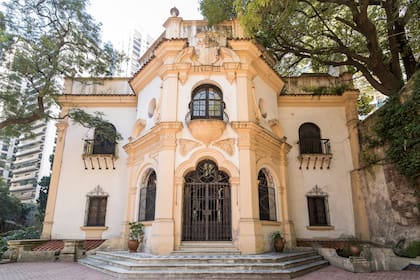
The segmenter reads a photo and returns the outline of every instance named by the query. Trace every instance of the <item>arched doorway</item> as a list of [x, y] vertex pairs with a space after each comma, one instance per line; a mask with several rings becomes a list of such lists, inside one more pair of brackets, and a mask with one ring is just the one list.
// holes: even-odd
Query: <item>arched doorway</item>
[[224, 171], [219, 171], [217, 166], [212, 160], [203, 160], [197, 165], [196, 170], [188, 173], [185, 177], [183, 215], [183, 232], [182, 241], [228, 241], [232, 240], [231, 225], [231, 193], [229, 181], [229, 177]]

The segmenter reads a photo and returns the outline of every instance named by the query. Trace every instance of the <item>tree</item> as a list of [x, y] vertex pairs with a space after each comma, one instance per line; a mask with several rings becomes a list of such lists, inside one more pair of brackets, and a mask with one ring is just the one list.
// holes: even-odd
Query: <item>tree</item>
[[[4, 58], [6, 71], [2, 71], [1, 75], [0, 100], [0, 129], [4, 133], [10, 135], [16, 135], [29, 130], [31, 122], [56, 117], [51, 110], [56, 105], [55, 96], [62, 91], [62, 79], [66, 77], [70, 78], [86, 74], [97, 76], [111, 76], [110, 69], [114, 69], [122, 59], [122, 55], [114, 51], [110, 44], [102, 44], [100, 36], [100, 24], [96, 23], [86, 11], [88, 0], [10, 0], [4, 4], [6, 8], [3, 22], [3, 32], [0, 24], [0, 37], [8, 42], [0, 45]], [[76, 119], [80, 115], [88, 119], [88, 114], [70, 112], [67, 116]], [[103, 116], [97, 115], [98, 120]], [[85, 120], [85, 124], [92, 124]]]
[[7, 229], [6, 224], [7, 221], [11, 221], [16, 222], [20, 218], [21, 214], [21, 205], [19, 199], [13, 196], [10, 196], [8, 188], [5, 182], [0, 177], [0, 233]]
[[[236, 7], [235, 11], [248, 33], [264, 46], [274, 55], [278, 62], [280, 70], [286, 71], [301, 63], [310, 62], [313, 68], [329, 66], [346, 66], [351, 70], [361, 72], [371, 85], [380, 92], [389, 96], [397, 94], [404, 84], [415, 72], [417, 63], [415, 54], [420, 52], [420, 5], [419, 0], [263, 0], [244, 1], [240, 0], [235, 0]], [[203, 15], [211, 21], [218, 13], [207, 10], [202, 10]], [[201, 0], [200, 7], [207, 6], [219, 2], [216, 0]]]
[[46, 207], [49, 189], [51, 176], [43, 176], [39, 182], [38, 181], [38, 185], [40, 185], [39, 198], [37, 199], [38, 207], [39, 211], [41, 215], [44, 215]]

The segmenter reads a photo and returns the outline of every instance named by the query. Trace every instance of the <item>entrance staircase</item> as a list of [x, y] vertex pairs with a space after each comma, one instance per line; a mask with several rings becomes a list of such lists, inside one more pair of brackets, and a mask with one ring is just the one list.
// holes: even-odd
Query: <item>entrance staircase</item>
[[116, 277], [120, 279], [290, 279], [307, 273], [328, 265], [328, 262], [321, 257], [317, 252], [312, 250], [282, 253], [271, 253], [251, 255], [242, 255], [232, 248], [216, 252], [216, 250], [210, 251], [204, 245], [199, 248], [193, 246], [187, 243], [182, 245], [180, 250], [168, 256], [158, 256], [145, 253], [129, 253], [125, 251], [109, 252], [105, 252], [97, 251], [95, 255], [90, 255], [85, 258], [79, 260], [80, 263]]

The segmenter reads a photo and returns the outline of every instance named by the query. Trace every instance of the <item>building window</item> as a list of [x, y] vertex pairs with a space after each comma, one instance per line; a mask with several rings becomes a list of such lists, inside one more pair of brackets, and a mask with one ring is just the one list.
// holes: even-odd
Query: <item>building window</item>
[[94, 135], [93, 154], [114, 154], [115, 152], [116, 138], [116, 131], [115, 126], [109, 123], [105, 123], [101, 126], [95, 128]]
[[272, 178], [271, 177], [266, 169], [261, 169], [258, 174], [258, 184], [259, 204], [259, 208], [260, 220], [264, 220], [275, 221], [277, 220], [276, 215], [276, 209], [275, 190]]
[[155, 210], [156, 188], [156, 174], [154, 170], [151, 170], [146, 177], [144, 185], [140, 190], [140, 195], [139, 210], [138, 221], [149, 221], [154, 220], [155, 216]]
[[107, 196], [90, 196], [89, 199], [88, 207], [87, 220], [86, 226], [105, 226], [105, 221], [107, 202]]
[[329, 220], [328, 209], [328, 195], [324, 192], [316, 185], [307, 195], [308, 210], [309, 218], [309, 226], [330, 226]]
[[322, 154], [322, 150], [321, 137], [320, 130], [318, 126], [312, 123], [303, 123], [299, 128], [299, 141], [300, 153], [303, 154]]
[[190, 106], [191, 119], [223, 119], [223, 116], [225, 105], [223, 101], [223, 96], [221, 90], [215, 86], [206, 84], [207, 85], [202, 85], [195, 89], [192, 94], [192, 100]]

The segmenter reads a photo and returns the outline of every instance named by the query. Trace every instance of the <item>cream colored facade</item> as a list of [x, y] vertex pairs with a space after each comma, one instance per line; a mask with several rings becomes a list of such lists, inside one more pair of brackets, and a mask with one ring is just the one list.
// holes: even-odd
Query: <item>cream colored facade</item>
[[[186, 21], [175, 14], [164, 23], [166, 31], [142, 58], [140, 70], [131, 79], [82, 79], [66, 82], [64, 95], [58, 98], [64, 115], [70, 108], [79, 107], [89, 112], [100, 111], [120, 134], [115, 155], [85, 154], [83, 140], [94, 138], [94, 132], [66, 120], [58, 123], [58, 137], [49, 197], [44, 224], [43, 237], [55, 239], [106, 239], [113, 248], [124, 248], [128, 235], [128, 222], [139, 220], [146, 202], [140, 198], [153, 170], [156, 175], [153, 219], [145, 221], [146, 231], [144, 250], [155, 254], [166, 255], [178, 249], [188, 237], [187, 228], [193, 232], [206, 229], [201, 225], [196, 229], [198, 201], [192, 201], [194, 194], [186, 191], [197, 186], [225, 186], [215, 201], [214, 212], [217, 218], [207, 218], [206, 227], [212, 228], [208, 221], [223, 224], [224, 233], [214, 235], [206, 231], [205, 237], [193, 236], [193, 241], [227, 241], [244, 254], [260, 253], [271, 250], [270, 235], [274, 230], [282, 230], [290, 247], [294, 246], [297, 239], [333, 239], [345, 235], [367, 235], [363, 220], [363, 211], [354, 211], [360, 203], [357, 196], [358, 185], [349, 173], [358, 166], [358, 152], [357, 131], [355, 127], [357, 91], [348, 89], [339, 94], [315, 95], [299, 92], [298, 88], [320, 86], [342, 83], [345, 77], [302, 77], [292, 84], [279, 76], [272, 68], [269, 56], [245, 36], [238, 23], [231, 20], [209, 30], [205, 21]], [[301, 154], [299, 147], [299, 127], [305, 123], [313, 123], [321, 130], [321, 138], [329, 139], [328, 149], [314, 154]], [[209, 160], [214, 163], [220, 172], [229, 178], [223, 183], [190, 183], [189, 178], [200, 164]], [[209, 111], [223, 103], [221, 115], [214, 117], [198, 117], [194, 92], [201, 87], [219, 90], [223, 102], [205, 99], [204, 112], [211, 115]], [[87, 226], [90, 197], [106, 197], [105, 225]], [[310, 225], [307, 197], [322, 198], [325, 216], [321, 226]], [[262, 199], [265, 189], [268, 196], [267, 200]], [[264, 186], [260, 173], [267, 180]], [[263, 192], [259, 191], [259, 183], [263, 185]], [[206, 214], [203, 207], [198, 212]], [[269, 210], [261, 209], [269, 204]]]

